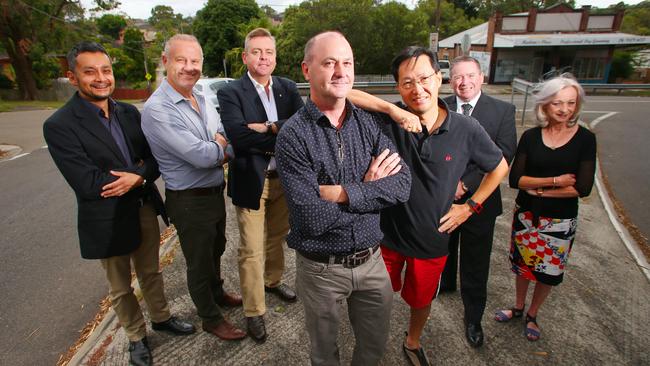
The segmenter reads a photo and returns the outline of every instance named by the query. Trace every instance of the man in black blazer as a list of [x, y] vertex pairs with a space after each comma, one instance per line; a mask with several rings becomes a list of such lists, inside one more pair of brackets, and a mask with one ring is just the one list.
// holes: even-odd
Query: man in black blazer
[[235, 151], [235, 158], [229, 164], [229, 171], [227, 192], [236, 208], [240, 234], [239, 269], [244, 311], [250, 336], [261, 343], [267, 338], [263, 315], [266, 311], [264, 291], [275, 293], [284, 300], [290, 302], [296, 301], [296, 293], [281, 281], [284, 268], [283, 242], [289, 229], [287, 204], [277, 174], [274, 154], [277, 133], [284, 122], [304, 105], [293, 80], [272, 76], [276, 63], [275, 39], [267, 29], [259, 28], [250, 32], [246, 37], [242, 59], [248, 70], [245, 75], [218, 91], [222, 122]]
[[[449, 254], [441, 282], [441, 292], [455, 291], [458, 260], [458, 249], [460, 245], [460, 272], [461, 294], [465, 312], [464, 316], [467, 339], [472, 347], [481, 347], [484, 337], [481, 325], [481, 320], [486, 303], [490, 256], [496, 217], [502, 213], [501, 193], [498, 187], [483, 204], [483, 212], [479, 215], [473, 215], [451, 234], [449, 242]], [[504, 157], [508, 163], [512, 162], [516, 147], [515, 106], [482, 93], [481, 88], [484, 76], [481, 71], [479, 61], [466, 55], [453, 59], [450, 74], [451, 85], [455, 95], [445, 98], [450, 110], [474, 117], [480, 123], [503, 153]], [[485, 173], [470, 163], [458, 184], [455, 197], [457, 203], [462, 203], [473, 194], [481, 182]]]
[[137, 365], [151, 365], [152, 359], [146, 337], [146, 326], [140, 306], [131, 286], [131, 260], [134, 266], [143, 295], [148, 306], [153, 328], [183, 335], [194, 333], [195, 326], [171, 316], [164, 292], [162, 275], [159, 269], [159, 244], [160, 234], [157, 215], [161, 214], [166, 221], [163, 202], [153, 182], [161, 175], [140, 127], [140, 114], [134, 106], [110, 99], [115, 84], [110, 58], [102, 46], [93, 42], [83, 42], [72, 48], [67, 57], [69, 68], [68, 79], [79, 90], [66, 104], [45, 121], [43, 131], [51, 155], [55, 163], [75, 193], [78, 205], [78, 230], [81, 256], [86, 259], [100, 259], [109, 283], [111, 304], [130, 341], [129, 350], [131, 363]]

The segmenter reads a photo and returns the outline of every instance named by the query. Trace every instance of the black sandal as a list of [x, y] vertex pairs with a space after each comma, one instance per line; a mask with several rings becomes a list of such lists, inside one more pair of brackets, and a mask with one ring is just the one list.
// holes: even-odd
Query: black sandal
[[[541, 334], [541, 330], [539, 330], [539, 327], [537, 323], [536, 318], [531, 316], [527, 313], [526, 315], [525, 322], [525, 328], [524, 333], [528, 341], [536, 341], [540, 338]], [[528, 326], [529, 323], [532, 323], [538, 328], [536, 329]]]
[[[522, 309], [518, 309], [513, 307], [514, 308], [500, 310], [495, 313], [495, 317], [494, 319], [498, 322], [507, 322], [514, 318], [521, 318], [523, 315], [523, 307]], [[510, 316], [507, 315], [506, 311], [510, 311], [511, 312]]]

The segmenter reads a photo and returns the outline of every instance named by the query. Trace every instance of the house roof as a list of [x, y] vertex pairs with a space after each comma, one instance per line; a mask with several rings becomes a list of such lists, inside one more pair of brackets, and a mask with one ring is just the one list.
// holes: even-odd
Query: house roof
[[[629, 45], [650, 44], [650, 37], [617, 32], [611, 32], [607, 33], [570, 33], [504, 34], [496, 33], [493, 47], [498, 48], [528, 47], [551, 46], [572, 46], [595, 45]], [[486, 45], [487, 39], [488, 23], [486, 22], [442, 40], [438, 43], [440, 48], [453, 48], [455, 44], [460, 44], [465, 34], [469, 35], [472, 45]]]

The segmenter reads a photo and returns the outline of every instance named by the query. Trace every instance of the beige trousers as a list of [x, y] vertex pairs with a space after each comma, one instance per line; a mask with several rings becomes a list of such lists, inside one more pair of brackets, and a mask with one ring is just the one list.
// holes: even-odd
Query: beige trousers
[[105, 271], [109, 286], [109, 296], [112, 306], [118, 317], [119, 321], [130, 341], [136, 341], [142, 339], [146, 334], [146, 327], [143, 315], [137, 298], [131, 285], [131, 261], [150, 314], [151, 322], [162, 322], [170, 319], [170, 313], [164, 293], [163, 277], [159, 267], [159, 251], [160, 233], [156, 212], [151, 204], [146, 203], [140, 210], [140, 218], [142, 242], [138, 249], [128, 255], [111, 257], [99, 260]]
[[240, 244], [238, 257], [240, 281], [245, 317], [262, 316], [266, 311], [264, 286], [274, 287], [280, 283], [284, 268], [284, 255], [283, 244], [289, 229], [287, 204], [278, 178], [273, 179], [265, 179], [263, 191], [260, 200], [260, 210], [255, 210], [237, 207], [236, 209], [240, 236]]

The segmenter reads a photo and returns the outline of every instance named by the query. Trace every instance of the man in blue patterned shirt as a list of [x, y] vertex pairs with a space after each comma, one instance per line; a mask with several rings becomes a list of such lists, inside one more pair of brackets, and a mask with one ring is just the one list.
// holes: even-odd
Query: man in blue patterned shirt
[[288, 201], [291, 230], [287, 238], [287, 244], [298, 252], [296, 288], [303, 301], [307, 329], [311, 344], [311, 361], [313, 365], [339, 364], [339, 354], [336, 340], [343, 301], [347, 301], [349, 315], [356, 338], [352, 365], [376, 365], [383, 355], [388, 334], [392, 297], [390, 281], [378, 247], [382, 236], [379, 226], [379, 210], [407, 200], [409, 196], [411, 177], [389, 139], [383, 134], [375, 117], [351, 104], [346, 98], [354, 82], [354, 62], [351, 47], [343, 35], [337, 32], [324, 32], [312, 38], [306, 45], [302, 70], [310, 85], [310, 97], [305, 106], [284, 124], [276, 144], [276, 156], [280, 178]]

